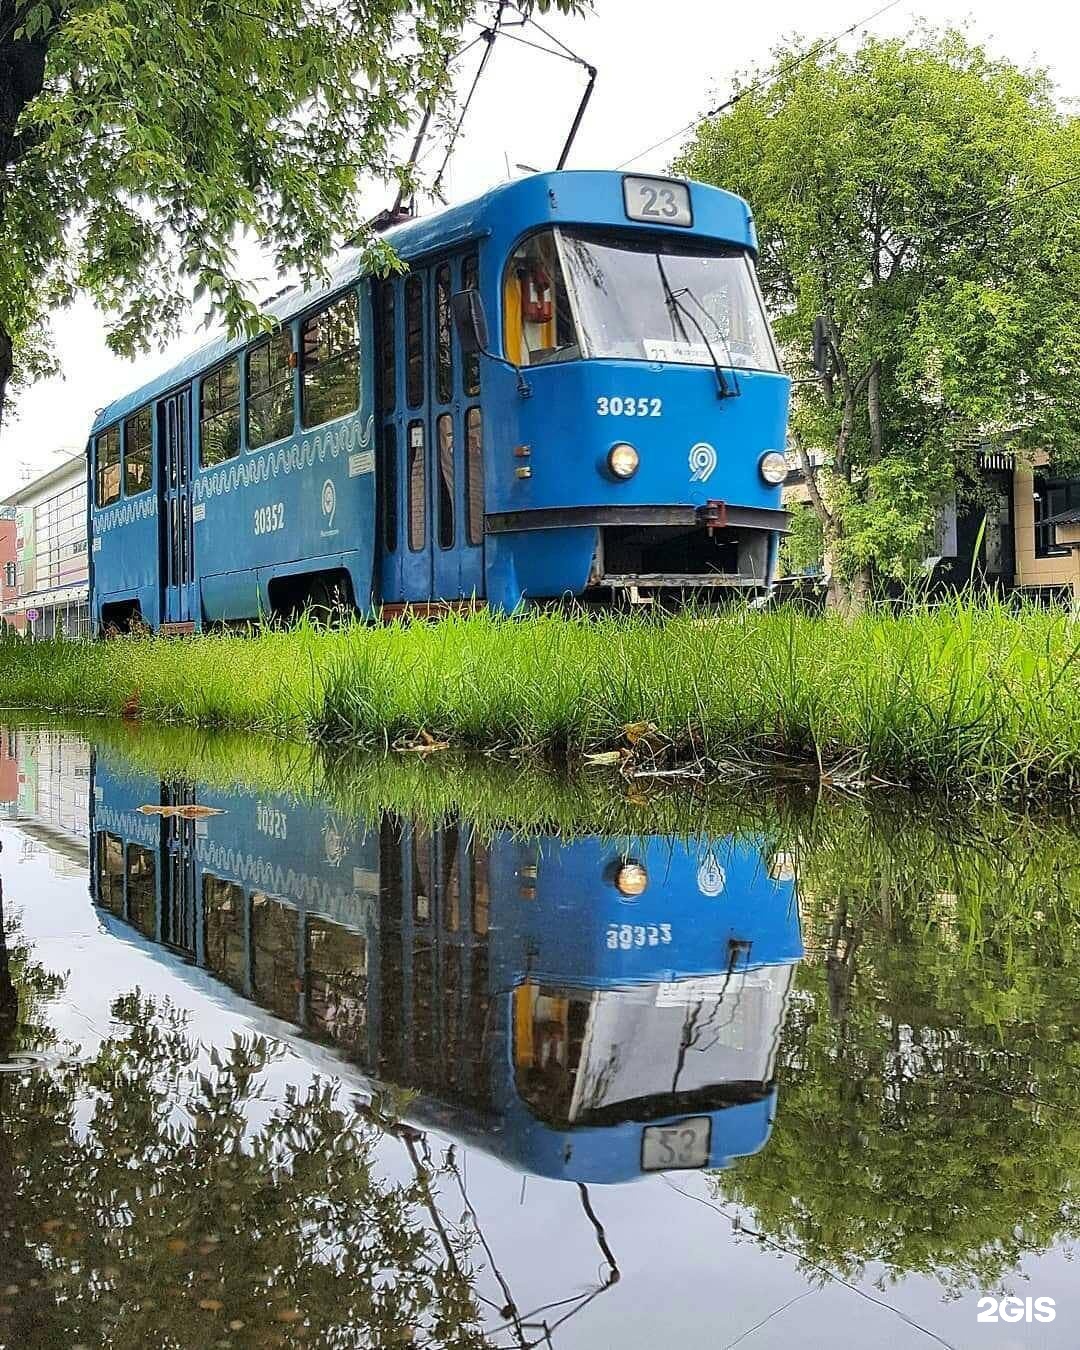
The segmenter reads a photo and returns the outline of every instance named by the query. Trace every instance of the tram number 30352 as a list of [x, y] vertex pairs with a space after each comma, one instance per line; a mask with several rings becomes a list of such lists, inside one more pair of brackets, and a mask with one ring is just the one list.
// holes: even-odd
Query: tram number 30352
[[644, 397], [598, 396], [596, 402], [596, 415], [601, 416], [656, 417], [662, 416], [663, 402], [660, 397]]
[[253, 518], [253, 526], [255, 535], [263, 535], [279, 531], [284, 528], [284, 503], [274, 503], [256, 509]]

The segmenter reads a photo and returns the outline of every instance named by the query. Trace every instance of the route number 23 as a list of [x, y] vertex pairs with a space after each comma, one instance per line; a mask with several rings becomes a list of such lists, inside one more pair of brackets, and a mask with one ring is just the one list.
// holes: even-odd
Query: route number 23
[[596, 401], [596, 415], [601, 416], [656, 417], [662, 416], [662, 399], [658, 397], [639, 397], [599, 396]]

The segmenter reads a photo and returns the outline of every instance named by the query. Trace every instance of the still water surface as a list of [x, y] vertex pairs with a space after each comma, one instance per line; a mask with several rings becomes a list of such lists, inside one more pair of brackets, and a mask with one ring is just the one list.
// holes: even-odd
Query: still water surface
[[[953, 821], [923, 810], [898, 820], [856, 802], [729, 807], [637, 803], [633, 838], [550, 806], [530, 821], [512, 777], [438, 812], [414, 787], [435, 764], [352, 800], [342, 784], [290, 769], [277, 782], [235, 741], [231, 776], [207, 741], [174, 777], [167, 739], [22, 728], [0, 733], [0, 868], [6, 940], [0, 948], [0, 1341], [9, 1347], [266, 1345], [516, 1347], [1075, 1346], [1080, 1340], [1080, 1296], [1071, 1259], [1080, 1221], [1080, 853], [1076, 828], [1057, 820]], [[980, 1296], [1018, 1296], [1019, 1321], [978, 1322]]]

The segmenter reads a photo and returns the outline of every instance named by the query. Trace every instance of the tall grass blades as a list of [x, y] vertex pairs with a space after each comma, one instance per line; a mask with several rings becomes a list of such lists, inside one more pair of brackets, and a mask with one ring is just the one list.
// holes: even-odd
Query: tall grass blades
[[669, 618], [535, 614], [511, 619], [482, 614], [376, 627], [356, 623], [332, 632], [310, 626], [185, 640], [134, 638], [101, 643], [0, 641], [0, 703], [4, 705], [254, 730], [282, 737], [379, 747], [426, 741], [489, 751], [529, 751], [558, 762], [626, 744], [625, 727], [645, 723], [671, 748], [666, 764], [805, 763], [824, 773], [1003, 799], [1069, 794], [1080, 788], [1080, 629], [1061, 611], [958, 600], [937, 608], [871, 611], [852, 622], [791, 612], [689, 612]]

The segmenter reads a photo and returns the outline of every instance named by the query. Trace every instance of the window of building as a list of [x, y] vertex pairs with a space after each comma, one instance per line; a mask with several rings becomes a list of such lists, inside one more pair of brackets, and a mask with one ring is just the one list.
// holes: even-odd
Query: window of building
[[1074, 480], [1053, 479], [1043, 475], [1036, 475], [1034, 481], [1035, 529], [1035, 553], [1037, 558], [1066, 556], [1068, 550], [1057, 545], [1055, 527], [1045, 522], [1074, 507], [1080, 507], [1080, 479]]
[[119, 424], [108, 429], [97, 437], [96, 448], [96, 458], [95, 501], [98, 508], [104, 507], [118, 500], [121, 492], [120, 437]]
[[152, 479], [152, 442], [150, 409], [146, 407], [124, 421], [124, 491], [127, 496], [134, 496], [150, 488]]
[[453, 547], [455, 537], [454, 458], [454, 431], [452, 414], [439, 415], [436, 426], [438, 449], [438, 531], [440, 548], [448, 549]]
[[302, 424], [305, 430], [354, 411], [359, 406], [359, 348], [357, 295], [350, 293], [305, 321], [301, 328], [301, 356], [302, 374], [301, 407]]
[[248, 448], [253, 449], [290, 436], [294, 427], [293, 362], [290, 331], [283, 328], [250, 350], [247, 357], [246, 415]]
[[395, 308], [395, 282], [387, 281], [382, 286], [380, 292], [380, 401], [383, 414], [392, 413], [396, 406], [396, 353]]
[[[480, 359], [478, 353], [470, 353], [463, 358], [463, 388], [467, 397], [477, 397], [480, 393]], [[462, 262], [462, 289], [478, 289], [479, 285], [478, 259], [476, 254], [469, 254]]]
[[200, 463], [204, 468], [216, 465], [237, 456], [240, 448], [240, 401], [239, 360], [234, 358], [205, 376], [201, 381], [200, 444]]
[[423, 277], [415, 273], [407, 279], [405, 285], [405, 344], [406, 366], [406, 395], [408, 406], [412, 408], [420, 406], [424, 399], [424, 346]]
[[10, 588], [14, 588], [16, 584], [17, 571], [15, 562], [7, 562], [5, 565], [5, 585]]
[[466, 528], [469, 545], [476, 546], [482, 543], [484, 530], [484, 483], [481, 409], [476, 405], [467, 410], [465, 420]]
[[423, 423], [414, 421], [409, 424], [407, 455], [408, 525], [409, 547], [413, 552], [424, 549], [426, 538], [426, 487], [425, 464], [425, 440]]
[[[85, 584], [87, 576], [86, 537], [86, 481], [80, 478], [77, 482], [36, 505], [32, 514], [33, 563], [30, 576], [25, 579], [26, 589], [47, 589]], [[115, 467], [117, 478], [121, 470], [118, 463]]]
[[435, 348], [436, 398], [439, 403], [445, 404], [451, 401], [453, 394], [453, 352], [451, 306], [451, 271], [449, 263], [443, 263], [435, 271], [434, 334]]

